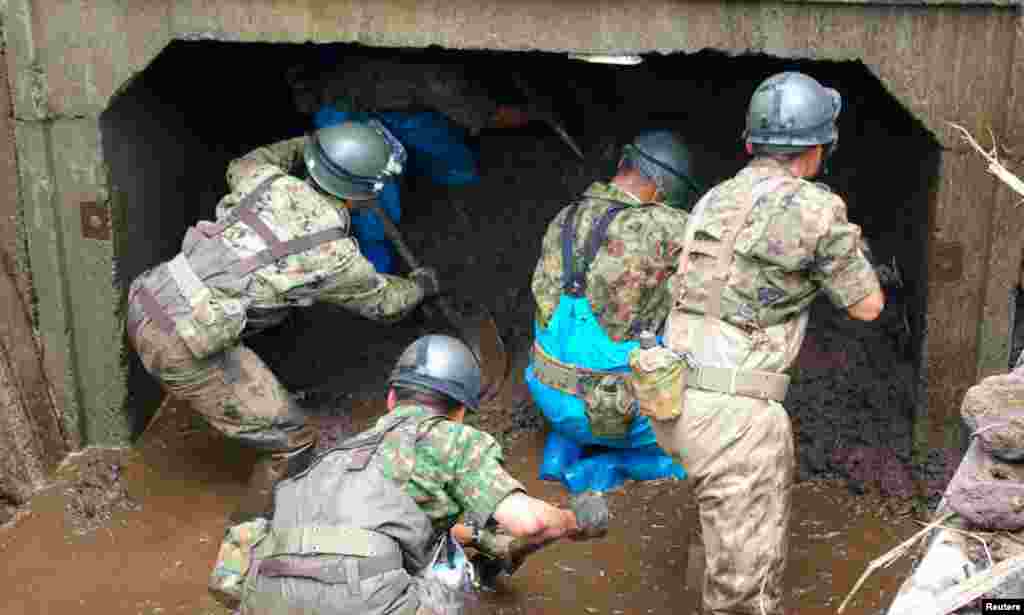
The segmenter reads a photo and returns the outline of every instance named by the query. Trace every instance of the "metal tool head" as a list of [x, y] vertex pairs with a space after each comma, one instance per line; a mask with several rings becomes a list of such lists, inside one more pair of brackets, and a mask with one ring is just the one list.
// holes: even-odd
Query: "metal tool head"
[[480, 364], [482, 379], [480, 402], [484, 403], [499, 395], [509, 372], [509, 362], [505, 347], [492, 315], [487, 308], [478, 302], [467, 298], [458, 299], [448, 296], [455, 318], [451, 324], [460, 338], [470, 347]]

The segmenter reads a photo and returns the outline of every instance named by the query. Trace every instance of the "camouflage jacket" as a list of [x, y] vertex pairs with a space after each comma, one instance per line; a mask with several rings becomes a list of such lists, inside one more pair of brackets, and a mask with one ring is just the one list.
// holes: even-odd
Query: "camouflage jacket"
[[[413, 450], [400, 446], [401, 439], [397, 433], [388, 434], [378, 449], [378, 466], [387, 478], [408, 477], [400, 487], [414, 499], [439, 532], [449, 529], [463, 512], [469, 514], [482, 523], [490, 519], [498, 505], [505, 497], [517, 491], [524, 491], [523, 485], [504, 470], [502, 449], [492, 436], [471, 426], [446, 420], [423, 423], [417, 444]], [[397, 407], [391, 412], [398, 416], [421, 417], [435, 415], [434, 410], [408, 402]], [[386, 422], [381, 420], [368, 433], [380, 428]]]
[[[586, 279], [586, 297], [603, 330], [615, 341], [633, 340], [643, 329], [658, 330], [670, 312], [671, 302], [665, 282], [676, 270], [688, 213], [657, 204], [643, 204], [613, 185], [596, 182], [585, 191], [577, 215], [574, 255], [581, 259], [586, 238], [594, 224], [612, 204], [608, 199], [633, 205], [618, 214], [609, 226], [606, 239], [590, 266]], [[555, 311], [563, 291], [563, 259], [560, 233], [570, 207], [565, 207], [550, 224], [543, 239], [541, 256], [533, 275], [532, 288], [537, 305], [537, 321], [544, 327]]]
[[[688, 231], [695, 241], [710, 245], [720, 242], [726, 229], [735, 229], [740, 208], [750, 200], [755, 183], [772, 177], [786, 179], [760, 198], [744, 226], [739, 230], [722, 300], [722, 320], [732, 326], [719, 328], [717, 351], [697, 358], [713, 364], [781, 371], [794, 359], [804, 332], [808, 307], [819, 292], [824, 292], [837, 307], [847, 308], [880, 288], [874, 269], [862, 252], [860, 227], [848, 221], [844, 201], [821, 185], [793, 177], [778, 163], [768, 158], [756, 159], [734, 177], [716, 186], [695, 206]], [[701, 346], [701, 323], [709, 293], [707, 289], [718, 259], [694, 243], [687, 272], [679, 271], [668, 281], [675, 304], [669, 320], [668, 344], [678, 351]]]
[[[373, 266], [360, 252], [356, 240], [347, 236], [280, 259], [253, 272], [244, 293], [251, 307], [272, 309], [305, 301], [315, 301], [333, 303], [371, 319], [388, 320], [399, 318], [412, 309], [423, 297], [422, 289], [409, 280], [376, 272]], [[343, 203], [316, 190], [307, 182], [293, 176], [278, 178], [263, 198], [259, 211], [260, 218], [284, 241], [338, 226], [348, 229], [350, 222], [349, 214]], [[243, 197], [269, 176], [301, 168], [305, 137], [298, 137], [259, 148], [231, 162], [227, 171], [227, 181], [231, 191], [216, 206], [216, 219], [223, 219]], [[246, 223], [235, 223], [220, 236], [238, 254], [248, 254], [263, 250], [267, 245]]]
[[463, 68], [455, 65], [400, 61], [391, 59], [346, 57], [320, 79], [321, 102], [334, 104], [339, 110], [365, 112], [429, 109], [443, 114], [475, 135], [487, 125], [497, 109], [497, 104], [481, 86], [466, 75]]

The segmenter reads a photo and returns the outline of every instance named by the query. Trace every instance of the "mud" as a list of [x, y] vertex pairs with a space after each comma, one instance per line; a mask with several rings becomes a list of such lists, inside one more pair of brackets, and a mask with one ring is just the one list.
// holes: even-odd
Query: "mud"
[[[172, 404], [135, 450], [90, 451], [72, 460], [56, 485], [34, 497], [27, 512], [9, 528], [0, 531], [0, 551], [8, 562], [0, 572], [0, 586], [7, 588], [1, 613], [24, 614], [87, 612], [133, 615], [174, 614], [226, 615], [226, 611], [210, 597], [204, 586], [228, 517], [240, 497], [255, 457], [197, 424], [189, 412]], [[605, 540], [554, 545], [532, 557], [514, 577], [499, 579], [497, 591], [480, 596], [472, 608], [480, 614], [630, 613], [689, 613], [698, 603], [702, 556], [693, 503], [686, 498], [683, 482], [665, 481], [628, 485], [609, 494], [611, 529]], [[831, 614], [870, 560], [890, 549], [917, 530], [910, 517], [890, 514], [878, 495], [852, 496], [839, 481], [806, 481], [795, 486], [790, 565], [786, 577], [787, 608], [811, 615]], [[536, 481], [543, 432], [521, 432], [509, 440], [506, 455], [509, 470], [523, 479], [531, 493], [565, 504], [569, 498], [559, 484]], [[80, 489], [92, 490], [98, 482], [111, 494], [125, 494], [137, 507], [110, 506], [108, 519], [83, 534], [66, 510]], [[909, 568], [909, 560], [874, 574], [847, 609], [851, 615], [874, 615], [890, 600]], [[380, 397], [332, 406], [332, 414], [351, 417], [350, 429], [367, 427], [384, 405]], [[694, 540], [684, 551], [681, 536], [688, 533]]]

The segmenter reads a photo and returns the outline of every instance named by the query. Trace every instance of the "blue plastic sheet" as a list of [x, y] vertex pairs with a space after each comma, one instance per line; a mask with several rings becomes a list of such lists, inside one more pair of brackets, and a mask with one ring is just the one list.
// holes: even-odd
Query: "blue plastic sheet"
[[[669, 477], [685, 478], [685, 471], [657, 446], [656, 438], [646, 417], [638, 417], [632, 422], [629, 432], [623, 438], [598, 438], [591, 432], [583, 401], [579, 398], [548, 387], [537, 380], [531, 365], [526, 368], [525, 379], [533, 397], [551, 426], [540, 471], [540, 479], [559, 480], [574, 494], [588, 489], [602, 491], [613, 488], [627, 479], [646, 480]], [[547, 328], [535, 323], [535, 339], [544, 351], [560, 361], [593, 369], [628, 372], [628, 353], [638, 346], [637, 342], [614, 342], [604, 332], [585, 297], [576, 298], [563, 294]]]
[[[460, 129], [444, 116], [435, 112], [388, 112], [371, 114], [345, 112], [329, 104], [321, 107], [314, 115], [314, 126], [318, 129], [348, 120], [364, 120], [372, 117], [380, 120], [406, 148], [408, 156], [406, 174], [429, 177], [433, 182], [446, 185], [460, 185], [479, 181], [475, 157], [462, 138]], [[372, 212], [358, 211], [352, 214], [353, 234], [359, 242], [362, 252], [380, 272], [387, 273], [393, 270], [395, 259], [394, 249], [387, 240], [383, 225]], [[388, 182], [378, 197], [379, 203], [396, 224], [401, 220], [400, 188], [397, 182]]]

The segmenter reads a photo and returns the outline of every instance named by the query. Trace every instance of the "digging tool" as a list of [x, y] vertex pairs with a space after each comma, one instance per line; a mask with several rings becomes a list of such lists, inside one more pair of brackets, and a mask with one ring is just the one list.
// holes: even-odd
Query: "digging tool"
[[[481, 390], [481, 401], [487, 401], [494, 398], [501, 389], [509, 369], [509, 363], [506, 351], [495, 322], [488, 310], [478, 303], [465, 300], [461, 301], [457, 309], [450, 297], [441, 293], [432, 301], [445, 317], [458, 332], [460, 338], [470, 346], [480, 363], [483, 383]], [[376, 201], [372, 199], [355, 203], [355, 207], [368, 209], [374, 212], [384, 226], [385, 234], [395, 247], [410, 269], [417, 269], [421, 264], [408, 247], [397, 227]], [[430, 307], [425, 301], [423, 308], [429, 311]]]
[[581, 160], [585, 159], [583, 152], [574, 139], [570, 136], [549, 105], [542, 104], [539, 96], [520, 74], [512, 73], [512, 79], [516, 86], [527, 99], [527, 109], [534, 116], [546, 122], [553, 130], [570, 148]]

